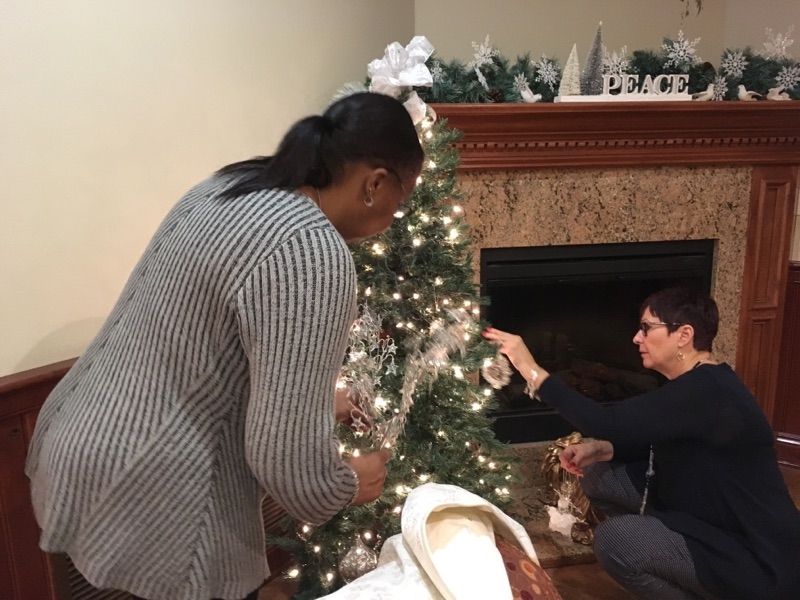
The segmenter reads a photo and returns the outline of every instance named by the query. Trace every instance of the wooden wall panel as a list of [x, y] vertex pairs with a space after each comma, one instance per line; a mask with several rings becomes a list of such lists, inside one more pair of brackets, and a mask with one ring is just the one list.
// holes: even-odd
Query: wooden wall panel
[[0, 530], [2, 534], [0, 541], [0, 597], [15, 600], [47, 599], [56, 597], [56, 584], [48, 557], [38, 547], [39, 530], [32, 511], [29, 492], [29, 482], [24, 472], [25, 458], [39, 409], [52, 389], [75, 361], [68, 360], [0, 378], [0, 468]]
[[745, 383], [755, 395], [771, 423], [775, 424], [775, 405], [784, 305], [790, 249], [795, 198], [797, 191], [798, 166], [772, 166], [768, 167], [754, 167], [753, 171], [739, 330], [739, 339], [736, 362], [736, 370]]
[[788, 271], [788, 280], [783, 325], [783, 334], [780, 355], [780, 363], [776, 396], [774, 427], [777, 434], [778, 452], [781, 462], [800, 468], [800, 262], [790, 264]]
[[[16, 600], [55, 598], [55, 583], [47, 556], [38, 547], [39, 530], [35, 520], [30, 501], [29, 482], [24, 470], [27, 448], [33, 428], [32, 416], [23, 411], [0, 419], [0, 508], [0, 529], [2, 536], [0, 543], [0, 597]], [[35, 407], [32, 411], [34, 418], [39, 409]]]
[[[0, 378], [0, 600], [118, 600], [130, 597], [127, 593], [110, 590], [98, 590], [85, 581], [66, 556], [45, 554], [38, 547], [39, 531], [31, 506], [28, 480], [24, 472], [25, 459], [40, 408], [53, 388], [74, 363], [74, 359]], [[280, 535], [280, 523], [286, 513], [273, 499], [266, 497], [262, 506], [266, 534]], [[267, 556], [273, 575], [278, 577], [291, 559], [286, 552], [276, 547], [267, 547]]]

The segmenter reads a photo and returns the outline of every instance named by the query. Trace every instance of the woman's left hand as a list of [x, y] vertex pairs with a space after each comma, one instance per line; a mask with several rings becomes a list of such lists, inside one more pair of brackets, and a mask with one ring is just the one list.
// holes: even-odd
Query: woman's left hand
[[350, 394], [348, 388], [337, 388], [335, 395], [335, 418], [337, 423], [345, 423], [349, 425], [356, 431], [367, 431], [371, 426], [371, 421], [359, 406], [358, 399], [353, 399]]

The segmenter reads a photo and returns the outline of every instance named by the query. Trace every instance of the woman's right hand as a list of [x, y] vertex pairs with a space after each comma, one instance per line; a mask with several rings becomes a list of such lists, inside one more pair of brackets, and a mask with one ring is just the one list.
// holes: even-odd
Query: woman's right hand
[[391, 454], [386, 448], [376, 452], [359, 454], [350, 458], [347, 462], [348, 466], [355, 471], [359, 480], [359, 488], [358, 493], [352, 503], [354, 505], [360, 505], [368, 503], [378, 498], [383, 491], [387, 472], [385, 464], [391, 458]]
[[560, 464], [563, 469], [578, 476], [583, 476], [582, 468], [596, 462], [607, 461], [612, 460], [614, 450], [612, 445], [609, 441], [603, 440], [591, 440], [576, 444], [572, 444], [563, 449], [559, 455]]
[[[488, 326], [482, 334], [484, 338], [495, 343], [498, 347], [499, 352], [507, 356], [512, 365], [527, 379], [531, 370], [534, 369], [541, 371], [540, 375], [546, 374], [536, 362], [523, 340], [519, 335], [514, 334], [500, 330]], [[537, 387], [543, 380], [543, 379], [537, 383]]]

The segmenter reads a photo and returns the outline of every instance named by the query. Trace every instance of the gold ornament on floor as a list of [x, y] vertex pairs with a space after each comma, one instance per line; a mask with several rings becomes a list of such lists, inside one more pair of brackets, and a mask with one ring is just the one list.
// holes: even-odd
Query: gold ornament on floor
[[581, 487], [577, 477], [562, 468], [559, 459], [560, 452], [569, 445], [580, 443], [584, 440], [579, 432], [574, 432], [569, 435], [558, 439], [548, 447], [542, 463], [541, 472], [548, 490], [546, 501], [554, 506], [558, 506], [558, 498], [566, 498], [569, 502], [569, 511], [578, 520], [572, 525], [571, 536], [574, 542], [586, 545], [591, 545], [593, 540], [593, 528], [599, 521]]
[[360, 535], [356, 537], [352, 546], [340, 556], [338, 569], [339, 573], [345, 582], [349, 583], [359, 577], [375, 569], [378, 561], [377, 553], [364, 543]]

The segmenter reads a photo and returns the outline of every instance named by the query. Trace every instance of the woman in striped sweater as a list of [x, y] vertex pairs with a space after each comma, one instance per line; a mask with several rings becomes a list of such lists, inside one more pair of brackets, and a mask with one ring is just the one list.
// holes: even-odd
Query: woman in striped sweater
[[335, 102], [323, 115], [303, 118], [288, 131], [274, 155], [231, 164], [190, 190], [166, 216], [130, 277], [120, 297], [98, 335], [47, 400], [40, 414], [27, 464], [43, 550], [68, 554], [80, 572], [96, 587], [120, 589], [150, 600], [192, 600], [253, 598], [268, 573], [260, 506], [265, 491], [295, 517], [310, 523], [322, 523], [346, 506], [373, 501], [382, 492], [387, 454], [382, 452], [341, 460], [335, 435], [334, 389], [356, 307], [356, 271], [347, 244], [385, 231], [414, 187], [424, 158], [412, 120], [400, 102], [385, 95], [362, 93]]

